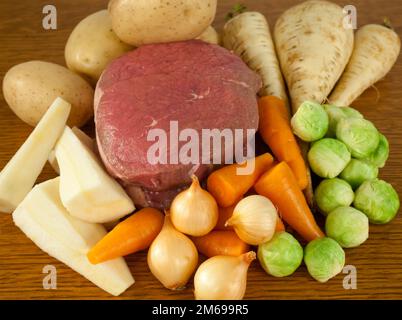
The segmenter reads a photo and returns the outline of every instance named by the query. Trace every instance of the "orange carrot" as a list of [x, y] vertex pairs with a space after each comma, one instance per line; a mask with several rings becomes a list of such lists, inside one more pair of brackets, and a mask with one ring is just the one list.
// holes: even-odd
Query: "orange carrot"
[[319, 237], [324, 237], [323, 233], [317, 224], [303, 194], [298, 185], [296, 178], [286, 162], [281, 162], [261, 177], [255, 186], [255, 190], [261, 195], [265, 196], [270, 199], [279, 210], [285, 222], [287, 223], [307, 241], [313, 240]]
[[277, 220], [276, 229], [275, 227], [275, 232], [279, 232], [284, 231], [286, 230], [284, 225], [282, 219], [278, 217]]
[[102, 239], [88, 252], [87, 257], [92, 264], [96, 264], [143, 250], [149, 247], [162, 228], [164, 220], [164, 215], [158, 210], [151, 208], [144, 208], [118, 224], [115, 228], [111, 231]]
[[284, 101], [274, 96], [267, 96], [259, 99], [259, 116], [260, 114], [259, 131], [261, 136], [265, 142], [270, 148], [275, 156], [278, 160], [287, 162], [296, 177], [299, 187], [303, 190], [307, 187], [308, 183], [307, 168], [304, 160], [302, 156], [300, 148], [294, 135], [291, 128], [287, 109], [285, 105]]
[[[208, 177], [207, 184], [208, 191], [213, 195], [220, 207], [229, 207], [236, 203], [255, 183], [262, 174], [272, 167], [273, 161], [273, 157], [268, 153], [249, 160], [242, 164], [235, 164], [229, 165], [215, 171]], [[250, 166], [251, 165], [255, 167], [250, 174], [239, 174], [238, 169], [247, 167], [246, 165]]]
[[[215, 230], [233, 230], [233, 227], [231, 226], [225, 226], [226, 223], [228, 219], [229, 220], [233, 213], [233, 211], [238, 202], [238, 200], [236, 203], [231, 206], [227, 207], [219, 207], [219, 212], [218, 221], [214, 229]], [[239, 200], [240, 201], [242, 198], [239, 199]]]
[[234, 231], [213, 231], [208, 234], [204, 236], [200, 237], [193, 237], [192, 239], [198, 251], [207, 257], [212, 257], [217, 255], [221, 255], [238, 256], [249, 251], [250, 250], [249, 245], [242, 241], [237, 235]]

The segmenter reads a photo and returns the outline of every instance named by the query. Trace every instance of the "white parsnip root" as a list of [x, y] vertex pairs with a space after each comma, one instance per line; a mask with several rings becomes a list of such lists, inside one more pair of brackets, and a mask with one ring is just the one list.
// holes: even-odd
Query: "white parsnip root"
[[[348, 62], [352, 53], [354, 38], [353, 30], [344, 28], [345, 15], [341, 7], [331, 2], [314, 0], [304, 2], [289, 9], [282, 14], [276, 23], [274, 31], [274, 40], [281, 68], [288, 86], [292, 104], [292, 110], [294, 114], [303, 102], [309, 100], [321, 103], [325, 101], [340, 77]], [[309, 186], [303, 191], [310, 206], [313, 207], [313, 189], [309, 171]], [[308, 163], [306, 157], [309, 148], [307, 144], [299, 141], [304, 159]]]
[[364, 26], [356, 32], [354, 50], [351, 58], [342, 76], [329, 99], [331, 103], [340, 106], [348, 106], [368, 88], [381, 79], [389, 72], [395, 63], [399, 55], [401, 47], [401, 42], [399, 36], [391, 29], [381, 25], [374, 24], [370, 24]]
[[285, 85], [275, 50], [274, 44], [271, 36], [269, 26], [265, 17], [261, 13], [255, 12], [246, 12], [238, 15], [228, 21], [224, 27], [223, 38], [223, 42], [224, 46], [242, 58], [245, 63], [262, 77], [263, 87], [260, 92], [261, 96], [273, 95], [283, 99], [287, 104], [288, 100]]
[[307, 100], [311, 100], [321, 103], [327, 98], [347, 65], [353, 49], [353, 30], [345, 28], [343, 24], [345, 17], [342, 7], [330, 2], [313, 0], [302, 3], [285, 11], [277, 21], [274, 32], [274, 39], [280, 63], [290, 94], [293, 112], [296, 112], [301, 103]]

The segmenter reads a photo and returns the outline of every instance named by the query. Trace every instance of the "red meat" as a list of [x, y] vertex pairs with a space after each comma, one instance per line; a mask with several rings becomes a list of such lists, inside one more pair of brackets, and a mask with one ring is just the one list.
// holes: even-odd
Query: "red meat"
[[[103, 161], [108, 171], [122, 183], [138, 205], [146, 206], [167, 207], [177, 191], [190, 182], [190, 177], [193, 172], [202, 179], [211, 170], [212, 166], [200, 163], [196, 164], [151, 164], [147, 157], [148, 148], [156, 142], [146, 140], [150, 129], [164, 129], [169, 135], [170, 121], [177, 121], [180, 129], [193, 128], [200, 134], [202, 129], [258, 129], [258, 112], [256, 94], [261, 86], [261, 79], [236, 56], [224, 48], [196, 40], [191, 41], [143, 46], [115, 60], [107, 67], [97, 85], [95, 96], [95, 121], [98, 147]], [[167, 148], [168, 155], [173, 146]], [[179, 142], [179, 148], [186, 142]]]

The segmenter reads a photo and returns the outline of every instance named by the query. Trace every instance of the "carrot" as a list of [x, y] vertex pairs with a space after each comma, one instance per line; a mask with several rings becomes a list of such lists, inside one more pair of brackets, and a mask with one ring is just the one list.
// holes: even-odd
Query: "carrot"
[[279, 210], [284, 220], [308, 242], [324, 235], [317, 224], [302, 192], [298, 186], [297, 181], [289, 166], [285, 162], [281, 162], [261, 177], [255, 186], [255, 190], [261, 195], [265, 196], [270, 199]]
[[[260, 176], [272, 166], [274, 159], [269, 153], [265, 153], [265, 154], [249, 160], [242, 164], [233, 164], [222, 168], [215, 171], [208, 177], [207, 184], [208, 191], [213, 195], [220, 207], [228, 207], [234, 204], [253, 186]], [[250, 165], [255, 167], [250, 174], [239, 174], [238, 169], [243, 169]]]
[[103, 238], [88, 252], [87, 257], [92, 264], [96, 264], [143, 250], [149, 247], [162, 228], [164, 220], [164, 215], [158, 210], [151, 208], [144, 208], [118, 224], [118, 225]]
[[260, 114], [259, 131], [261, 136], [265, 142], [271, 149], [273, 153], [278, 160], [287, 162], [295, 175], [299, 186], [302, 190], [306, 188], [308, 183], [307, 174], [307, 168], [301, 153], [301, 151], [291, 128], [288, 113], [284, 101], [274, 96], [267, 96], [259, 99], [259, 116]]
[[218, 221], [215, 227], [215, 230], [231, 230], [234, 229], [230, 226], [225, 226], [226, 221], [232, 216], [234, 208], [235, 208], [236, 204], [233, 205], [228, 207], [219, 207], [219, 212]]
[[213, 231], [208, 234], [204, 236], [200, 237], [193, 237], [192, 239], [199, 252], [207, 257], [211, 257], [221, 255], [238, 256], [249, 251], [249, 245], [242, 241], [237, 235], [234, 231]]
[[284, 231], [286, 230], [285, 225], [283, 223], [282, 219], [278, 217], [277, 220], [276, 229], [275, 227], [275, 232], [279, 232]]
[[343, 74], [329, 99], [330, 102], [338, 106], [348, 106], [368, 88], [381, 79], [389, 72], [397, 60], [401, 47], [401, 42], [399, 36], [393, 30], [381, 25], [372, 24], [361, 27], [356, 33], [354, 50], [350, 60]]

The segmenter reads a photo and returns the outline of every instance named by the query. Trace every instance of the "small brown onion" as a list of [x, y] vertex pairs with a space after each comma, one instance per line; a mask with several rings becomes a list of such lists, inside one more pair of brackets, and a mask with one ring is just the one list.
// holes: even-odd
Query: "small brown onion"
[[212, 195], [205, 190], [201, 188], [197, 177], [193, 174], [192, 179], [192, 183], [190, 187], [179, 194], [176, 197], [173, 201], [170, 210], [172, 223], [177, 230], [183, 233], [193, 236], [202, 236], [207, 234], [216, 226], [218, 219], [218, 207], [216, 202]]
[[241, 239], [245, 242], [251, 245], [259, 245], [268, 241], [273, 237], [278, 216], [276, 208], [268, 198], [260, 195], [251, 195], [241, 200], [234, 209], [232, 217], [226, 222], [226, 226], [232, 226], [239, 237]]
[[248, 269], [252, 261], [256, 259], [256, 254], [252, 251], [236, 257], [230, 256], [216, 256], [209, 259], [202, 263], [198, 269], [194, 278], [195, 298], [198, 300], [239, 300], [243, 299], [246, 290]]
[[148, 265], [153, 275], [167, 288], [173, 290], [180, 289], [184, 287], [195, 270], [198, 263], [198, 253], [196, 248], [192, 241], [186, 236], [174, 228], [170, 220], [169, 215], [166, 215], [164, 224], [162, 230], [152, 243], [148, 252]]

